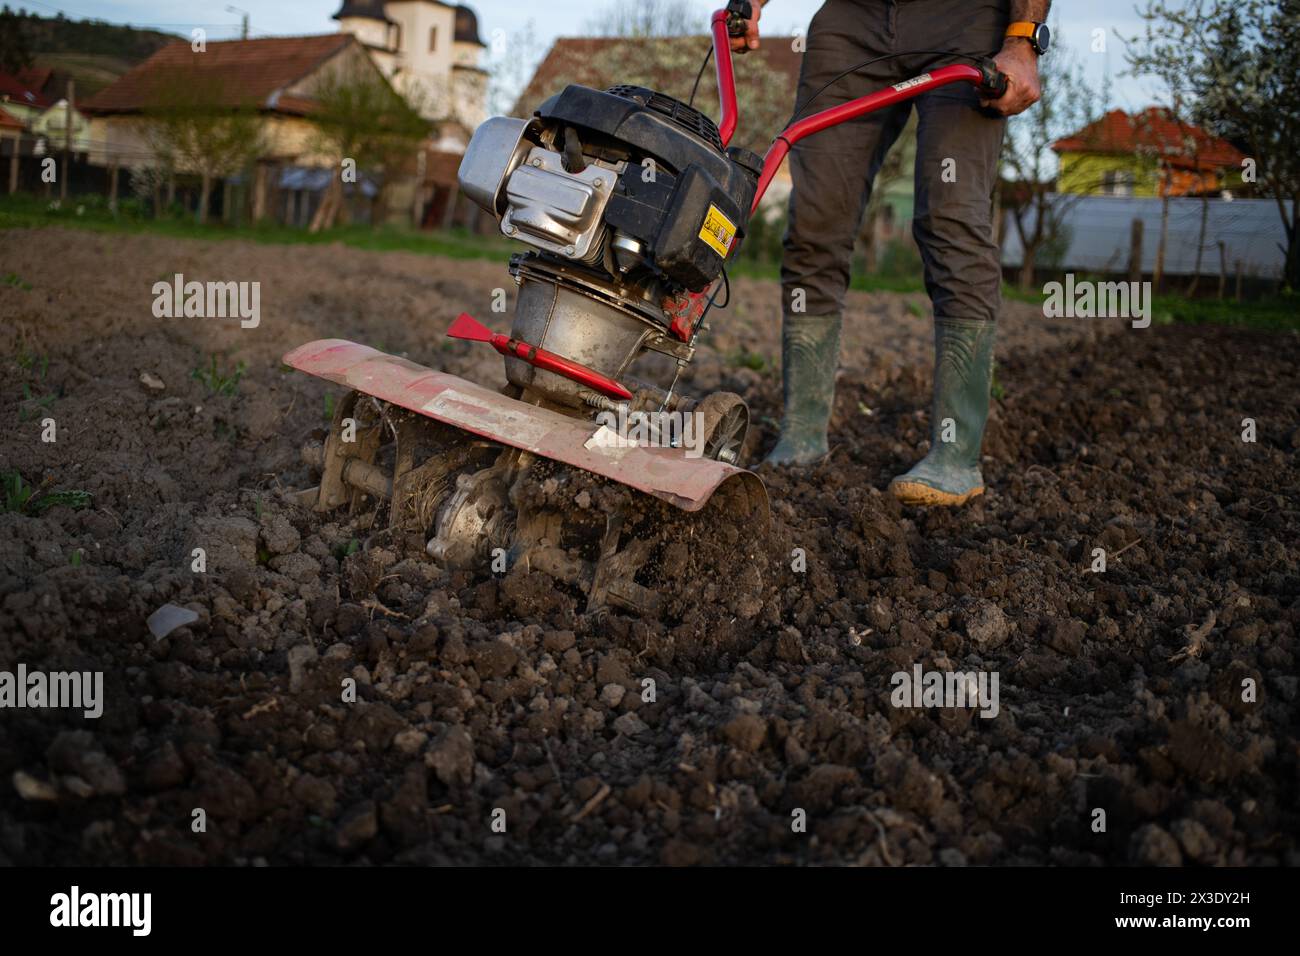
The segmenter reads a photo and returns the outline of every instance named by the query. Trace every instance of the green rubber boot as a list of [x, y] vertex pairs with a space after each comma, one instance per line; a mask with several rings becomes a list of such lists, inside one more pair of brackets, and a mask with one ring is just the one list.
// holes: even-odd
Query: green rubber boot
[[983, 434], [988, 414], [996, 323], [977, 320], [936, 319], [936, 362], [931, 427], [931, 447], [926, 457], [905, 474], [895, 478], [890, 485], [891, 492], [905, 504], [936, 506], [959, 506], [984, 492], [984, 483], [979, 463]]
[[840, 313], [817, 316], [786, 312], [783, 317], [782, 344], [784, 412], [779, 440], [764, 463], [801, 466], [813, 463], [828, 454], [827, 430], [833, 404], [836, 371], [838, 365], [842, 317]]

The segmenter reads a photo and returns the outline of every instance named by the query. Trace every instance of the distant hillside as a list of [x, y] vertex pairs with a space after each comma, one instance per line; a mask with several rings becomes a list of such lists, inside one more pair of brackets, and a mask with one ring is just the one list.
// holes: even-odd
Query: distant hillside
[[133, 63], [142, 61], [164, 45], [177, 39], [175, 35], [94, 20], [72, 20], [60, 15], [48, 18], [29, 13], [19, 13], [2, 19], [4, 30], [18, 30], [27, 49], [34, 52], [90, 54], [119, 57]]
[[14, 13], [7, 4], [0, 14], [0, 48], [6, 59], [26, 59], [31, 66], [51, 69], [61, 78], [71, 78], [76, 81], [79, 97], [89, 96], [114, 81], [129, 69], [179, 37], [171, 34], [89, 19], [73, 20], [62, 16], [44, 17], [29, 13]]

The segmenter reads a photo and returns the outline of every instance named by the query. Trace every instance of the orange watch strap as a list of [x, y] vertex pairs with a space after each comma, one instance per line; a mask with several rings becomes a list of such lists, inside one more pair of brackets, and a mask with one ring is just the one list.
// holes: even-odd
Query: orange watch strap
[[1037, 26], [1037, 24], [1031, 21], [1017, 21], [1009, 24], [1006, 31], [1005, 36], [1012, 37], [1016, 37], [1029, 38], [1033, 36]]

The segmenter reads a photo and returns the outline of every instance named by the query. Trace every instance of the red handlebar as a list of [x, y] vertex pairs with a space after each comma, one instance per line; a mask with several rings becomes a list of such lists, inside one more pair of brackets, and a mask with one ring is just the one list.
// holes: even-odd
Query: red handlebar
[[766, 154], [750, 213], [757, 209], [759, 202], [792, 146], [801, 139], [825, 129], [914, 97], [933, 89], [959, 82], [970, 82], [979, 86], [983, 77], [981, 71], [970, 65], [957, 64], [939, 68], [886, 88], [819, 112], [794, 122], [779, 134]]
[[713, 12], [711, 19], [711, 29], [713, 40], [715, 64], [721, 110], [718, 130], [724, 147], [729, 143], [736, 129], [738, 118], [738, 109], [728, 23], [728, 10], [723, 9]]
[[[981, 88], [989, 79], [985, 72], [971, 65], [957, 64], [938, 68], [892, 86], [827, 109], [791, 123], [776, 139], [766, 153], [750, 213], [755, 210], [792, 146], [804, 137], [874, 111], [914, 97], [933, 89], [959, 82], [969, 82]], [[738, 108], [728, 24], [728, 11], [720, 8], [711, 15], [711, 27], [721, 108], [718, 129], [724, 148], [733, 137], [738, 123]], [[999, 72], [994, 76], [995, 86], [987, 92], [997, 98], [996, 80], [1001, 79], [1005, 91], [1005, 78]]]

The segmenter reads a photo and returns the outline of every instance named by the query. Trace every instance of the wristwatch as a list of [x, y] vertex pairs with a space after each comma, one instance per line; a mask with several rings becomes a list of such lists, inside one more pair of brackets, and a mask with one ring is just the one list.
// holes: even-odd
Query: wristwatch
[[1010, 23], [1004, 36], [1011, 37], [1018, 37], [1027, 39], [1035, 53], [1040, 56], [1047, 51], [1050, 41], [1050, 31], [1044, 23], [1029, 21], [1018, 21]]

